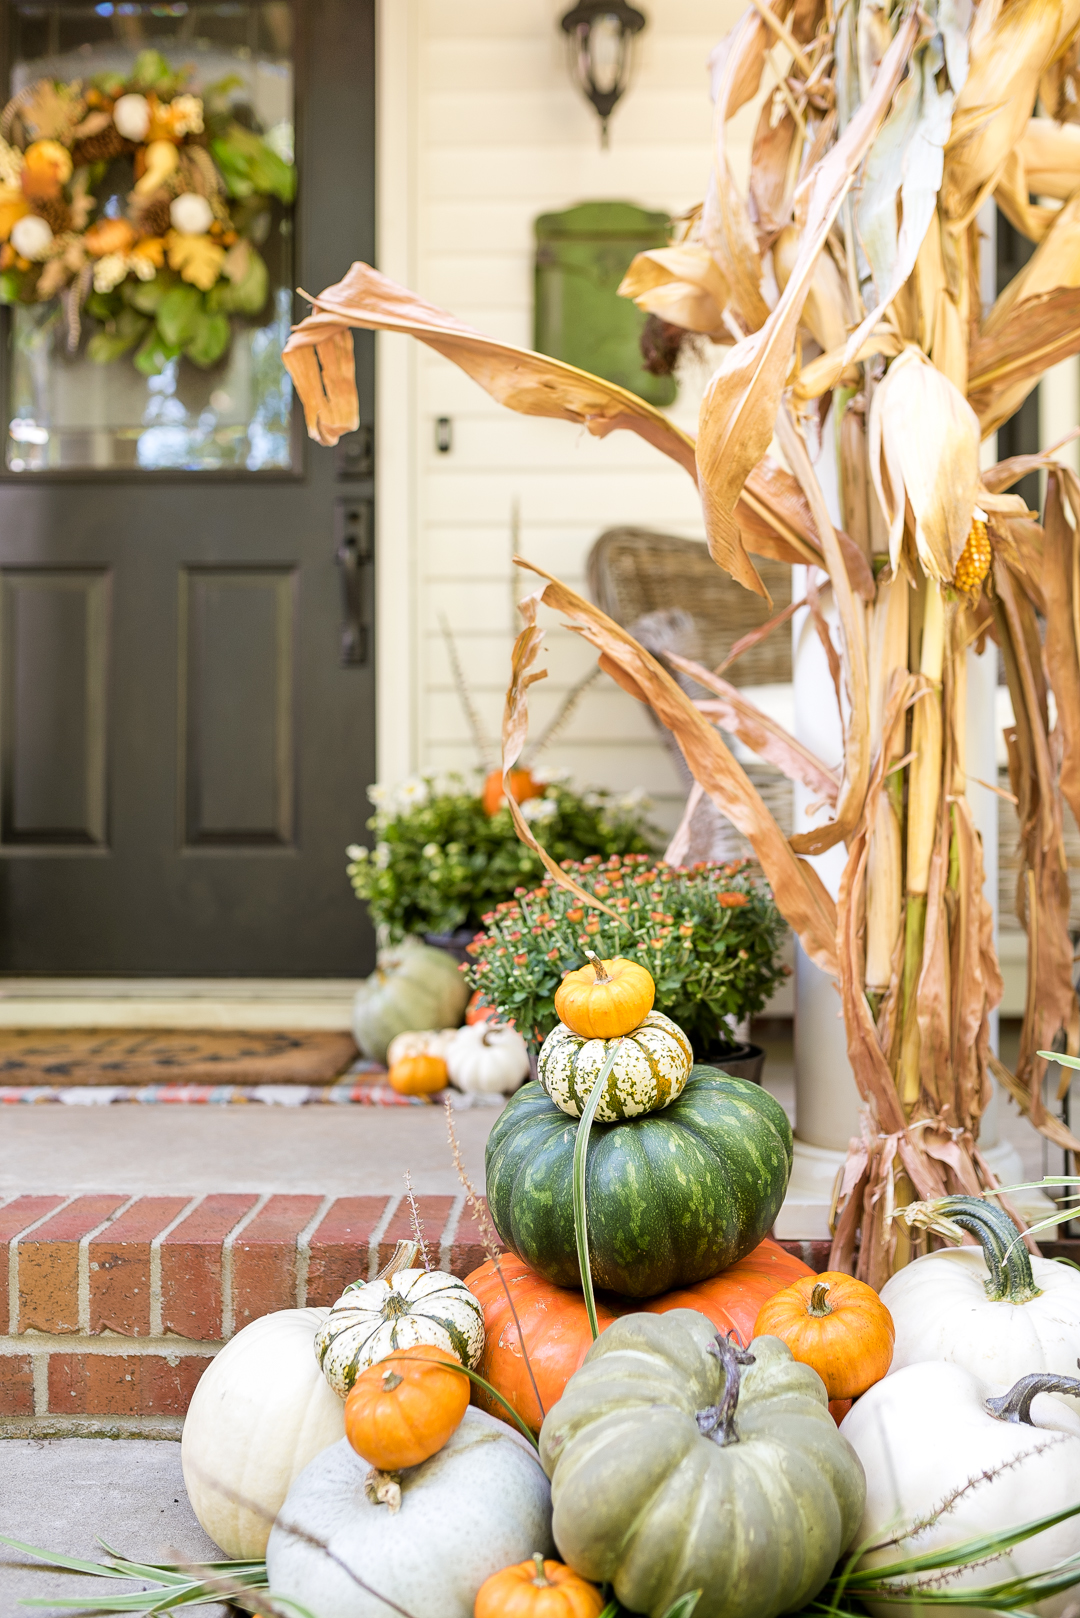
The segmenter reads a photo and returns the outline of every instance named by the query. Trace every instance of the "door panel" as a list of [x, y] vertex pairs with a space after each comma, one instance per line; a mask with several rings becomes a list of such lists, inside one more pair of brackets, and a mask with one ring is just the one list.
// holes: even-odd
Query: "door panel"
[[294, 707], [295, 573], [294, 569], [187, 569], [181, 592], [181, 698], [184, 708], [180, 729], [186, 740], [184, 760], [186, 845], [287, 846], [293, 842], [295, 790]]
[[32, 570], [5, 571], [0, 579], [2, 594], [2, 765], [2, 843], [50, 849], [58, 844], [102, 846], [105, 841], [106, 702], [108, 653], [108, 578], [104, 571]]
[[[363, 833], [374, 770], [374, 649], [368, 632], [361, 661], [344, 661], [341, 575], [335, 557], [340, 505], [372, 502], [373, 339], [356, 334], [363, 429], [339, 457], [308, 447], [294, 406], [289, 469], [150, 470], [144, 461], [106, 469], [0, 469], [0, 971], [56, 973], [358, 975], [370, 969], [375, 941], [345, 877], [345, 846]], [[293, 241], [296, 284], [321, 286], [339, 277], [354, 259], [374, 257], [374, 0], [305, 0], [294, 6], [299, 180]], [[114, 8], [125, 30], [137, 12], [147, 35], [181, 13], [244, 10], [198, 3], [185, 8], [140, 4]], [[70, 42], [79, 0], [33, 0], [36, 11], [60, 9]], [[9, 319], [1, 381], [10, 419], [13, 384]], [[369, 555], [358, 600], [373, 600]]]

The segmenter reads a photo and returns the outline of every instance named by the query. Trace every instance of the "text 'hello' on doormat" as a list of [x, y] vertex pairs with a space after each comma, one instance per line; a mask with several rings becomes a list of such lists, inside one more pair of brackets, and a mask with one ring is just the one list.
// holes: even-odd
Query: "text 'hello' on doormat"
[[0, 1085], [119, 1086], [225, 1084], [326, 1084], [344, 1074], [358, 1054], [351, 1036], [343, 1032], [200, 1030], [0, 1029]]

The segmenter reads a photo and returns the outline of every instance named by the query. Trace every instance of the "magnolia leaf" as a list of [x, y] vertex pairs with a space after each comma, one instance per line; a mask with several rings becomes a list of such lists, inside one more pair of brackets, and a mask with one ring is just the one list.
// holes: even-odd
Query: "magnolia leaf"
[[199, 315], [191, 336], [184, 346], [184, 353], [194, 364], [205, 369], [215, 364], [228, 347], [231, 333], [230, 323], [227, 315], [219, 312], [203, 311]]
[[[524, 414], [553, 417], [584, 425], [594, 436], [603, 437], [618, 427], [633, 430], [695, 475], [693, 442], [658, 411], [629, 391], [551, 357], [536, 354], [485, 336], [447, 312], [426, 302], [364, 263], [354, 263], [345, 278], [312, 300], [316, 312], [295, 328], [283, 354], [304, 406], [310, 435], [320, 442], [334, 444], [343, 429], [337, 423], [358, 413], [351, 343], [348, 339], [348, 364], [340, 337], [348, 326], [410, 334], [458, 365], [500, 403]], [[322, 375], [312, 367], [312, 357], [298, 363], [298, 354], [317, 345]], [[333, 396], [329, 390], [328, 367], [332, 367]]]
[[162, 297], [156, 308], [156, 319], [158, 328], [165, 343], [179, 348], [192, 339], [203, 308], [203, 301], [198, 289], [187, 285], [176, 285]]
[[633, 299], [637, 306], [689, 331], [728, 336], [722, 318], [730, 295], [728, 285], [713, 255], [701, 244], [683, 243], [663, 249], [651, 249], [638, 254], [631, 263], [617, 292], [620, 296]]
[[917, 34], [916, 19], [908, 16], [901, 24], [879, 70], [872, 89], [836, 145], [832, 147], [806, 181], [810, 195], [798, 258], [778, 304], [761, 329], [736, 345], [715, 374], [702, 401], [697, 455], [710, 549], [715, 559], [737, 580], [763, 596], [768, 594], [744, 547], [734, 515], [735, 505], [748, 473], [765, 456], [771, 441], [781, 393], [787, 378], [795, 336], [818, 256], [842, 201], [881, 122], [907, 62]]
[[961, 392], [912, 344], [893, 362], [873, 396], [868, 425], [870, 468], [877, 495], [890, 524], [890, 561], [894, 572], [898, 569], [904, 528], [905, 494], [914, 514], [916, 548], [928, 575], [950, 583], [969, 534], [979, 485], [979, 422]]

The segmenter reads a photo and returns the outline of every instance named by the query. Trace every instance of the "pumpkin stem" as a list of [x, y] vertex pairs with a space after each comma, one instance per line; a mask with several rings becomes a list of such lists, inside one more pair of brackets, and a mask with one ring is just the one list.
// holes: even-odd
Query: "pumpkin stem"
[[585, 948], [584, 952], [593, 967], [595, 976], [595, 984], [605, 984], [613, 981], [607, 972], [601, 959], [592, 950]]
[[735, 1419], [739, 1396], [741, 1368], [755, 1363], [755, 1357], [737, 1345], [732, 1336], [718, 1332], [708, 1351], [721, 1361], [724, 1375], [724, 1387], [720, 1402], [697, 1413], [696, 1418], [700, 1432], [722, 1447], [740, 1441]]
[[382, 1382], [384, 1391], [391, 1392], [405, 1380], [389, 1366], [384, 1369], [382, 1376]]
[[990, 1301], [1007, 1301], [1014, 1304], [1026, 1303], [1041, 1294], [1035, 1282], [1029, 1254], [1012, 1220], [1003, 1208], [977, 1197], [956, 1196], [944, 1198], [936, 1204], [938, 1210], [978, 1239], [991, 1276], [985, 1287]]
[[[376, 1276], [376, 1280], [384, 1280], [391, 1281], [399, 1271], [415, 1267], [420, 1245], [414, 1240], [400, 1240], [396, 1245], [393, 1255]], [[366, 1282], [355, 1282], [346, 1290], [359, 1289], [366, 1285]]]
[[1016, 1424], [1034, 1425], [1030, 1412], [1032, 1400], [1039, 1393], [1061, 1393], [1080, 1398], [1080, 1379], [1048, 1372], [1040, 1372], [1024, 1376], [1004, 1395], [985, 1399], [985, 1407], [997, 1419]]
[[386, 1506], [391, 1514], [395, 1514], [401, 1507], [400, 1473], [383, 1471], [373, 1467], [365, 1479], [364, 1490], [366, 1498], [373, 1504]]
[[537, 1588], [548, 1588], [553, 1587], [551, 1581], [547, 1579], [544, 1566], [544, 1556], [540, 1553], [533, 1553], [533, 1559], [536, 1569], [536, 1575], [531, 1582]]
[[822, 1318], [832, 1313], [832, 1308], [827, 1301], [829, 1288], [827, 1283], [818, 1282], [813, 1287], [808, 1309], [809, 1314], [818, 1318]]

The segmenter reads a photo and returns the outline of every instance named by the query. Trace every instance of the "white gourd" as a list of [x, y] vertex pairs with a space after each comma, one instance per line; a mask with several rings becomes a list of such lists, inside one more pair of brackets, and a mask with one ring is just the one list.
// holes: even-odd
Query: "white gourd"
[[[1014, 1393], [1012, 1418], [991, 1414], [984, 1401], [1009, 1391], [982, 1383], [960, 1366], [939, 1361], [920, 1363], [887, 1375], [857, 1401], [839, 1429], [863, 1463], [867, 1484], [866, 1509], [854, 1544], [890, 1544], [866, 1556], [862, 1565], [872, 1567], [955, 1546], [980, 1536], [1018, 1527], [1080, 1500], [1080, 1419], [1059, 1392], [1037, 1392], [1027, 1411]], [[1080, 1553], [1080, 1518], [1074, 1517], [958, 1574], [935, 1574], [933, 1589], [978, 1588], [1039, 1572]], [[1075, 1590], [1023, 1608], [1049, 1618], [1060, 1618], [1075, 1601]], [[868, 1606], [880, 1618], [928, 1612], [924, 1605], [890, 1602]], [[910, 1533], [938, 1507], [951, 1501], [934, 1523]]]
[[384, 1062], [390, 1040], [401, 1032], [459, 1024], [470, 994], [455, 960], [446, 952], [409, 939], [402, 944], [379, 952], [377, 968], [360, 986], [353, 1002], [353, 1036], [364, 1055], [372, 1060]]
[[431, 1055], [446, 1059], [448, 1049], [459, 1030], [455, 1027], [438, 1030], [434, 1029], [409, 1031], [396, 1035], [389, 1043], [386, 1055], [386, 1066], [391, 1069], [398, 1061], [421, 1055]]
[[451, 1082], [464, 1093], [505, 1094], [514, 1091], [528, 1078], [530, 1069], [528, 1051], [522, 1036], [508, 1025], [486, 1021], [458, 1029], [444, 1056]]
[[[976, 1235], [981, 1245], [946, 1249], [921, 1256], [889, 1279], [880, 1293], [893, 1318], [896, 1333], [892, 1371], [923, 1361], [945, 1360], [962, 1366], [983, 1381], [1010, 1386], [1023, 1375], [1041, 1370], [1076, 1376], [1080, 1344], [1080, 1273], [1066, 1265], [1028, 1254], [1005, 1210], [975, 1197], [944, 1198], [936, 1206], [958, 1225]], [[1070, 1401], [1080, 1414], [1080, 1399]]]
[[322, 1376], [312, 1350], [315, 1333], [330, 1311], [324, 1308], [282, 1310], [254, 1320], [221, 1349], [198, 1382], [185, 1419], [180, 1453], [188, 1496], [201, 1526], [229, 1558], [258, 1558], [264, 1554], [272, 1522], [294, 1480], [317, 1454], [344, 1437], [344, 1405]]
[[[427, 1461], [400, 1474], [400, 1509], [373, 1502], [364, 1490], [372, 1469], [344, 1442], [321, 1454], [293, 1485], [267, 1549], [268, 1579], [276, 1597], [295, 1600], [320, 1618], [387, 1618], [392, 1610], [380, 1596], [416, 1618], [472, 1618], [477, 1591], [488, 1576], [537, 1552], [552, 1556], [550, 1489], [537, 1457], [523, 1436], [472, 1406], [445, 1447]], [[376, 1595], [363, 1590], [328, 1556], [286, 1531], [292, 1525], [321, 1539]]]
[[344, 1399], [360, 1372], [395, 1350], [422, 1344], [431, 1344], [455, 1354], [461, 1363], [475, 1369], [479, 1365], [484, 1345], [483, 1307], [462, 1281], [447, 1272], [410, 1269], [399, 1270], [392, 1278], [356, 1284], [345, 1291], [324, 1320], [315, 1339], [315, 1355], [330, 1386]]
[[586, 1039], [560, 1022], [545, 1039], [538, 1058], [538, 1076], [540, 1084], [560, 1110], [579, 1118], [603, 1067], [615, 1044], [620, 1046], [594, 1117], [597, 1122], [614, 1122], [665, 1108], [678, 1098], [685, 1086], [693, 1066], [693, 1050], [682, 1028], [655, 1009], [623, 1040]]

